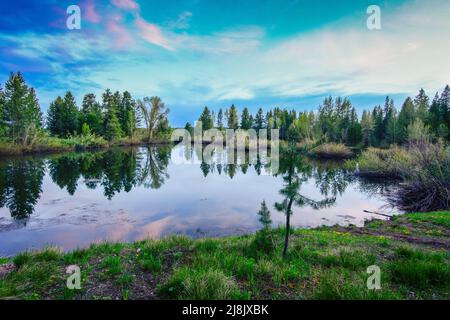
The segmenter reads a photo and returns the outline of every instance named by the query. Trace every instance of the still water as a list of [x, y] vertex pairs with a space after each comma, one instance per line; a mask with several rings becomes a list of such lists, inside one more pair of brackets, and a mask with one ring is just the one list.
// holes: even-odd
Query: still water
[[180, 234], [196, 238], [208, 236], [216, 237], [249, 233], [260, 228], [257, 213], [264, 199], [270, 209], [274, 227], [285, 223], [285, 213], [274, 208], [288, 199], [286, 184], [295, 184], [296, 202], [292, 207], [291, 226], [296, 227], [313, 227], [323, 225], [362, 225], [364, 220], [373, 216], [363, 211], [394, 212], [385, 206], [386, 201], [381, 194], [384, 185], [355, 178], [344, 170], [340, 164], [308, 160], [304, 157], [296, 159], [295, 166], [286, 166], [282, 160], [280, 171], [276, 174], [269, 172], [266, 159], [258, 157], [251, 163], [239, 158], [222, 163], [220, 154], [209, 164], [199, 161], [201, 151], [181, 146], [157, 146], [159, 147], [119, 148], [113, 150], [32, 157], [0, 159], [0, 256], [9, 256], [21, 251], [55, 245], [67, 250], [85, 246], [93, 242], [106, 241], [131, 241], [149, 238], [160, 238], [170, 234]]

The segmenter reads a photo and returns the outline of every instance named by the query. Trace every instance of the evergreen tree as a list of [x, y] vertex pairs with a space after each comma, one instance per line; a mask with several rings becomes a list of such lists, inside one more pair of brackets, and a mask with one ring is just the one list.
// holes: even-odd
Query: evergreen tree
[[102, 96], [103, 100], [104, 119], [103, 126], [103, 135], [107, 140], [111, 141], [120, 138], [122, 135], [122, 131], [121, 126], [119, 120], [117, 116], [118, 112], [118, 104], [121, 99], [117, 94], [112, 94], [108, 88]]
[[52, 102], [51, 102], [48, 110], [47, 117], [46, 122], [47, 120], [47, 128], [50, 132], [53, 136], [54, 135], [58, 136], [62, 134], [64, 125], [62, 115], [64, 107], [64, 100], [59, 96]]
[[127, 90], [123, 94], [121, 102], [120, 101], [119, 119], [123, 133], [131, 139], [136, 129], [135, 103], [130, 94]]
[[270, 227], [272, 223], [270, 212], [267, 206], [265, 201], [264, 200], [261, 204], [261, 208], [258, 213], [260, 223], [263, 225], [263, 229], [267, 229], [266, 230], [270, 229]]
[[69, 92], [67, 92], [64, 98], [59, 97], [54, 101], [50, 104], [47, 117], [47, 127], [51, 134], [61, 137], [67, 137], [72, 135], [76, 135], [79, 129], [79, 119], [82, 117], [79, 114], [73, 95]]
[[109, 109], [106, 113], [105, 115], [104, 130], [104, 136], [108, 141], [112, 141], [121, 137], [122, 136], [122, 132], [119, 120], [118, 119], [116, 114], [113, 109]]
[[373, 145], [374, 135], [374, 124], [371, 113], [365, 110], [363, 113], [361, 121], [362, 141], [365, 146], [369, 146]]
[[40, 108], [34, 89], [28, 87], [21, 73], [19, 71], [17, 74], [11, 73], [9, 78], [5, 85], [5, 90], [3, 94], [4, 98], [3, 97], [4, 108], [3, 112], [4, 120], [7, 124], [9, 136], [15, 141], [19, 141], [22, 143], [27, 143], [31, 131], [35, 132], [42, 124], [42, 114]]
[[199, 118], [198, 121], [200, 121], [202, 124], [203, 131], [209, 130], [209, 129], [213, 128], [214, 123], [213, 120], [212, 115], [208, 107], [206, 106], [205, 106], [202, 113]]
[[382, 106], [377, 106], [373, 109], [372, 113], [372, 117], [374, 128], [374, 138], [377, 145], [381, 143], [384, 138], [384, 134], [383, 115], [383, 111], [381, 107]]
[[438, 92], [436, 94], [431, 104], [429, 111], [428, 124], [431, 128], [433, 134], [439, 136], [438, 131], [438, 129], [443, 122], [444, 120], [444, 116], [441, 111]]
[[223, 114], [222, 109], [219, 109], [219, 113], [217, 113], [217, 128], [219, 128], [219, 130], [223, 130]]
[[241, 117], [241, 128], [244, 130], [249, 130], [252, 126], [252, 121], [251, 116], [247, 107], [246, 106], [243, 110]]
[[361, 141], [362, 137], [361, 128], [356, 111], [357, 110], [353, 107], [352, 106], [350, 113], [350, 121], [349, 125], [347, 143], [353, 145], [357, 144]]
[[388, 97], [386, 97], [385, 105], [384, 108], [383, 131], [384, 131], [383, 135], [385, 139], [388, 144], [391, 144], [396, 142], [397, 134], [397, 130], [396, 125], [397, 121], [396, 116], [397, 118], [397, 112], [395, 108], [393, 100]]
[[101, 105], [96, 101], [96, 97], [93, 93], [89, 93], [84, 96], [82, 104], [81, 115], [82, 124], [86, 123], [89, 127], [91, 132], [99, 136], [103, 134], [103, 117]]
[[264, 114], [262, 108], [259, 108], [257, 114], [256, 113], [254, 124], [255, 122], [255, 129], [259, 130], [265, 128], [265, 121]]
[[80, 117], [78, 108], [73, 94], [69, 90], [66, 94], [64, 98], [63, 120], [63, 125], [64, 123], [63, 129], [62, 136], [67, 137], [71, 135], [76, 135], [80, 127], [79, 122]]
[[217, 127], [219, 130], [223, 130], [224, 126], [223, 119], [223, 113], [222, 109], [219, 109], [219, 111], [217, 117]]
[[399, 114], [397, 123], [398, 131], [398, 140], [401, 144], [407, 141], [407, 130], [408, 126], [414, 122], [416, 114], [415, 113], [414, 105], [413, 100], [409, 97], [408, 97], [402, 106], [401, 110]]
[[419, 90], [419, 94], [415, 97], [414, 102], [415, 109], [417, 114], [417, 116], [423, 123], [427, 122], [429, 117], [428, 112], [430, 106], [429, 105], [429, 99], [425, 92], [423, 88]]
[[228, 111], [227, 120], [227, 124], [229, 129], [233, 129], [235, 130], [239, 128], [238, 117], [237, 109], [236, 108], [233, 104]]

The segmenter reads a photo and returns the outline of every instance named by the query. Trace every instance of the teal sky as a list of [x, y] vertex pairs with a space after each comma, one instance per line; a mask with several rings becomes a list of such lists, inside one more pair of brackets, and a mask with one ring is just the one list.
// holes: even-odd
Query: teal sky
[[[159, 95], [171, 109], [171, 120], [176, 125], [195, 120], [203, 106], [207, 105], [215, 109], [235, 104], [240, 108], [246, 106], [253, 110], [259, 107], [268, 108], [276, 106], [294, 108], [298, 110], [315, 109], [326, 95], [350, 97], [359, 110], [383, 103], [385, 95], [395, 97], [398, 106], [407, 95], [414, 95], [423, 86], [430, 96], [450, 82], [450, 47], [448, 43], [450, 27], [450, 0], [396, 0], [376, 1], [354, 0], [329, 1], [295, 0], [182, 0], [160, 1], [112, 0], [30, 1], [0, 2], [0, 79], [3, 84], [10, 71], [21, 70], [30, 84], [36, 88], [43, 110], [57, 96], [68, 90], [73, 91], [80, 103], [84, 94], [90, 92], [100, 95], [106, 88], [123, 91], [128, 90], [136, 97]], [[82, 30], [67, 30], [66, 25], [66, 8], [73, 3], [81, 8]], [[378, 5], [381, 9], [381, 30], [370, 31], [366, 26], [368, 5]]]

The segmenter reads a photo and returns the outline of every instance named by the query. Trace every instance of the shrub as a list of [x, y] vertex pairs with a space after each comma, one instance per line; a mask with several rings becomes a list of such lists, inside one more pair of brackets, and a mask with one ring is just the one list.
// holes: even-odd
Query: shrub
[[404, 183], [400, 184], [389, 196], [390, 201], [402, 210], [409, 212], [424, 212], [431, 211], [446, 210], [450, 208], [450, 149], [440, 144], [434, 144], [422, 143], [420, 144], [415, 144], [409, 147], [409, 153], [412, 160], [410, 166], [403, 168], [402, 176]]
[[407, 212], [420, 212], [446, 210], [450, 208], [450, 151], [449, 147], [445, 147], [442, 143], [432, 144], [425, 141], [421, 141], [416, 143], [411, 143], [408, 147], [404, 148], [395, 147], [385, 150], [370, 148], [361, 154], [357, 160], [348, 162], [346, 165], [356, 167], [356, 174], [361, 176], [370, 177], [397, 178], [404, 181], [394, 188], [390, 188], [387, 193], [389, 200], [400, 209]]
[[353, 152], [346, 146], [342, 144], [329, 143], [327, 144], [323, 144], [311, 150], [311, 153], [316, 156], [320, 158], [327, 159], [345, 159], [349, 158], [353, 156]]

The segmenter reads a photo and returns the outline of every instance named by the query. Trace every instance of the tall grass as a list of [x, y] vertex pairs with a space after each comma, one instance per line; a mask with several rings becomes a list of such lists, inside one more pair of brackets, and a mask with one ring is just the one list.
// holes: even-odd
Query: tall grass
[[345, 159], [349, 158], [353, 156], [353, 152], [346, 146], [342, 144], [330, 143], [326, 143], [328, 144], [323, 144], [311, 150], [311, 153], [316, 156], [320, 158], [327, 159]]

